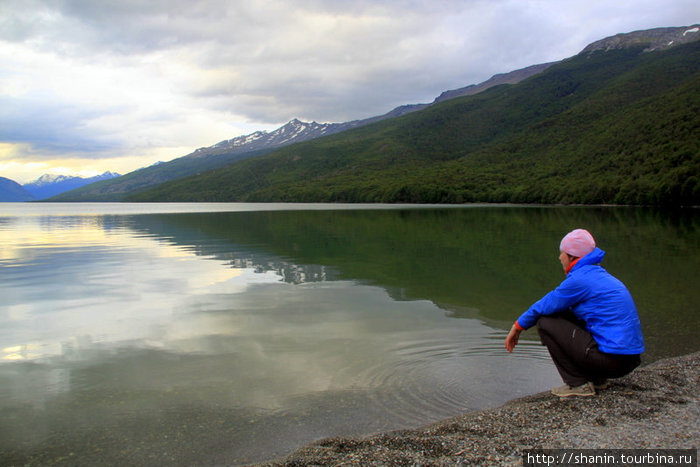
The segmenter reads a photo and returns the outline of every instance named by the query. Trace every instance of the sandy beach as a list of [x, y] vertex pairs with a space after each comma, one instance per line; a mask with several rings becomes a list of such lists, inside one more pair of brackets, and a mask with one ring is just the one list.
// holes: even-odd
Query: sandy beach
[[529, 449], [697, 449], [700, 445], [700, 352], [662, 360], [639, 368], [626, 377], [611, 381], [610, 387], [600, 391], [595, 397], [560, 399], [547, 392], [516, 399], [498, 408], [472, 412], [413, 430], [402, 430], [355, 438], [328, 438], [304, 447], [286, 457], [260, 465], [273, 466], [379, 465], [522, 465], [523, 451]]

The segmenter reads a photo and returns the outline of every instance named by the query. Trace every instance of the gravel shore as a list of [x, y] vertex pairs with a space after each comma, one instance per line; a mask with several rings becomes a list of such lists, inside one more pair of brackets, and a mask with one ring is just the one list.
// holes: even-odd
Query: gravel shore
[[585, 448], [606, 449], [614, 448], [637, 449], [687, 449], [700, 447], [700, 351], [689, 355], [661, 360], [635, 370], [631, 375], [612, 381], [611, 386], [594, 397], [566, 399], [560, 399], [546, 392], [517, 399], [497, 408], [469, 413], [417, 429], [396, 431], [359, 438], [328, 438], [304, 447], [284, 458], [263, 465], [271, 466], [382, 465], [521, 465], [523, 449]]

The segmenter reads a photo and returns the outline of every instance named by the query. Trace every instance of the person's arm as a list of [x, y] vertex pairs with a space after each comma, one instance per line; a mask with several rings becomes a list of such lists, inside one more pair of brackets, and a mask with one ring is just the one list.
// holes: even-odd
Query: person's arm
[[567, 278], [554, 290], [550, 292], [532, 306], [516, 320], [508, 334], [505, 341], [505, 347], [508, 352], [512, 352], [518, 341], [521, 332], [535, 325], [540, 316], [547, 315], [567, 310], [581, 299], [583, 290], [578, 283], [570, 278]]
[[516, 320], [516, 324], [521, 330], [528, 329], [535, 325], [540, 316], [553, 314], [565, 311], [569, 309], [584, 298], [586, 294], [586, 288], [584, 283], [572, 277], [567, 277], [557, 288], [547, 294], [534, 304]]
[[519, 339], [520, 334], [523, 329], [518, 325], [517, 320], [511, 328], [506, 338], [505, 343], [505, 347], [508, 352], [512, 352], [514, 348], [517, 344]]

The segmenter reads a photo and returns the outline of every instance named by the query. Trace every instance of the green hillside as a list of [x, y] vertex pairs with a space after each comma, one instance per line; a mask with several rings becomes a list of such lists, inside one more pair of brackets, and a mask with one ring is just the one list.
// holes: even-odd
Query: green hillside
[[519, 84], [498, 86], [480, 94], [446, 101], [413, 114], [293, 146], [198, 175], [163, 184], [127, 198], [133, 201], [238, 201], [459, 203], [463, 202], [602, 203], [674, 205], [700, 205], [700, 128], [700, 41], [659, 52], [642, 53], [642, 47], [577, 55]]

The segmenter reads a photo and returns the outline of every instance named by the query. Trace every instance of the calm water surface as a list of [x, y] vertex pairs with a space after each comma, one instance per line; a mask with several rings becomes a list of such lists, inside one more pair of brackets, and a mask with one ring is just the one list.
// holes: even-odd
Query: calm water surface
[[697, 269], [700, 264], [700, 238], [696, 211], [666, 214], [644, 209], [613, 208], [449, 207], [210, 204], [4, 204], [0, 206], [0, 465], [48, 464], [78, 465], [237, 464], [274, 458], [318, 438], [416, 426], [470, 410], [500, 405], [507, 400], [561, 384], [555, 370], [532, 330], [511, 356], [503, 350], [503, 339], [515, 316], [562, 280], [557, 248], [561, 236], [575, 227], [589, 227], [608, 256], [603, 264], [628, 285], [638, 305], [649, 350], [645, 361], [698, 350], [694, 335], [699, 326]]

